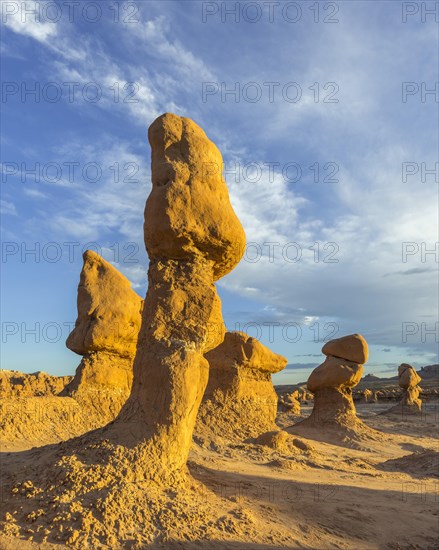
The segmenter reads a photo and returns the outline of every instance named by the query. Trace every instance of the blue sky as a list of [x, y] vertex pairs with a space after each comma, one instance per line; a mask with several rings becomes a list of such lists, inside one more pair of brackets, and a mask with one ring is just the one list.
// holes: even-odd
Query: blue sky
[[316, 2], [241, 2], [233, 14], [234, 2], [149, 1], [125, 2], [84, 2], [70, 8], [67, 2], [2, 1], [2, 368], [58, 374], [73, 373], [80, 359], [63, 345], [76, 315], [76, 291], [84, 248], [94, 248], [129, 277], [136, 291], [145, 296], [148, 264], [142, 237], [143, 207], [150, 188], [150, 155], [146, 129], [158, 114], [169, 111], [194, 119], [222, 151], [232, 203], [246, 230], [248, 247], [239, 267], [217, 284], [229, 330], [242, 329], [284, 355], [293, 366], [275, 377], [277, 383], [301, 382], [320, 361], [323, 339], [357, 331], [365, 335], [372, 349], [366, 372], [393, 376], [402, 360], [418, 367], [437, 362], [438, 246], [438, 16], [424, 11], [435, 4], [391, 1]]

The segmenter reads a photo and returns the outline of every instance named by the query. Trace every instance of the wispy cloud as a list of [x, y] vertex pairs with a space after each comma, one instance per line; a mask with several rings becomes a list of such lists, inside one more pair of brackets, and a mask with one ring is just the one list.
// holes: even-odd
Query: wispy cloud
[[1, 0], [2, 7], [3, 23], [14, 32], [34, 39], [43, 44], [47, 45], [58, 36], [58, 28], [56, 23], [44, 19], [45, 5], [50, 4], [49, 0], [25, 0], [18, 2], [7, 2], [7, 0]]
[[1, 208], [1, 214], [8, 215], [12, 215], [16, 216], [17, 215], [17, 211], [15, 206], [14, 203], [5, 200], [1, 200], [0, 202]]

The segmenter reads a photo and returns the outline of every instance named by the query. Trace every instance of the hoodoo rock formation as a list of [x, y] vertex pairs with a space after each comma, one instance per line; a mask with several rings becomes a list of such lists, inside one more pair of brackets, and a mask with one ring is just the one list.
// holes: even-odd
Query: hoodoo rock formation
[[279, 410], [283, 412], [286, 411], [294, 415], [301, 415], [301, 393], [298, 389], [289, 394], [281, 397], [279, 400]]
[[351, 390], [360, 382], [363, 371], [363, 364], [368, 360], [368, 346], [364, 338], [357, 333], [327, 342], [321, 350], [327, 356], [325, 361], [312, 372], [307, 383], [307, 387], [314, 395], [314, 407], [310, 416], [289, 429], [294, 433], [313, 436], [323, 440], [342, 441], [348, 444], [357, 439], [361, 439], [368, 431], [373, 432], [357, 418]]
[[92, 408], [94, 413], [102, 420], [112, 420], [120, 411], [130, 394], [133, 375], [133, 365], [138, 333], [140, 329], [143, 301], [132, 289], [127, 278], [95, 252], [88, 250], [83, 255], [84, 262], [78, 287], [77, 302], [78, 315], [74, 330], [69, 335], [66, 342], [67, 347], [83, 357], [74, 377], [60, 395], [72, 397], [85, 407]]
[[273, 352], [257, 340], [241, 332], [227, 332], [223, 341], [219, 346], [204, 355], [209, 364], [209, 380], [198, 414], [196, 433], [242, 440], [251, 437], [256, 437], [265, 432], [274, 430], [278, 399], [271, 380], [271, 375], [284, 369], [287, 363], [287, 359]]
[[406, 414], [414, 414], [421, 413], [422, 401], [419, 397], [421, 389], [418, 385], [422, 379], [411, 365], [404, 363], [398, 367], [398, 378], [399, 376], [398, 384], [403, 390], [403, 396], [400, 402], [388, 412]]
[[198, 410], [208, 381], [209, 363], [204, 354], [217, 347], [224, 339], [225, 331], [220, 302], [214, 282], [232, 270], [239, 261], [244, 251], [245, 233], [231, 205], [226, 184], [222, 176], [222, 157], [216, 146], [207, 137], [203, 130], [190, 119], [167, 113], [156, 119], [150, 127], [148, 135], [152, 151], [152, 190], [146, 202], [144, 228], [145, 245], [150, 259], [148, 275], [148, 290], [145, 300], [134, 366], [134, 376], [131, 396], [117, 421], [130, 423], [130, 434], [144, 445], [143, 456], [148, 463], [148, 474], [158, 480], [185, 470]]

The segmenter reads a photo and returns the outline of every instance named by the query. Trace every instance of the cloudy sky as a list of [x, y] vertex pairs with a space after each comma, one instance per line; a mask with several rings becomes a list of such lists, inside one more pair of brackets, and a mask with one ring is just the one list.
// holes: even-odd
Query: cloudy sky
[[200, 1], [66, 2], [1, 1], [2, 16], [2, 367], [30, 372], [41, 370], [55, 374], [73, 373], [80, 359], [63, 345], [76, 317], [76, 291], [84, 248], [94, 248], [128, 276], [138, 294], [145, 296], [148, 262], [142, 239], [143, 207], [150, 188], [150, 155], [146, 129], [161, 112], [169, 111], [194, 119], [221, 149], [232, 203], [244, 226], [249, 244], [241, 264], [218, 284], [227, 328], [246, 331], [288, 358], [289, 368], [275, 377], [277, 383], [301, 382], [322, 358], [320, 351], [325, 339], [360, 331], [370, 343], [371, 355], [365, 371], [389, 376], [403, 360], [417, 367], [437, 362], [438, 250], [438, 15], [424, 13], [425, 3], [391, 1], [289, 2], [204, 2]]

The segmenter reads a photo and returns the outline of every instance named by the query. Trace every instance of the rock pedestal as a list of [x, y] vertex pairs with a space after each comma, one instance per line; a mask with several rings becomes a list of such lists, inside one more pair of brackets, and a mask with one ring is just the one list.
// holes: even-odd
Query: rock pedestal
[[421, 389], [418, 385], [421, 381], [421, 377], [417, 373], [411, 365], [403, 363], [398, 367], [398, 378], [399, 376], [398, 384], [403, 390], [403, 396], [399, 403], [388, 412], [404, 414], [416, 414], [421, 413], [422, 401], [419, 397]]

